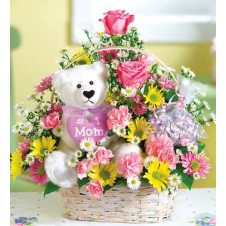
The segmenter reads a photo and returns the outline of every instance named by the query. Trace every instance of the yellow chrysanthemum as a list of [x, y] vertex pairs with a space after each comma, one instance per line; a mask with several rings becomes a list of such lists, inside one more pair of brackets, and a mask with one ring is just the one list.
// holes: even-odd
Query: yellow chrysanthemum
[[127, 135], [123, 137], [127, 139], [127, 141], [132, 141], [133, 137], [137, 137], [141, 140], [149, 139], [148, 138], [148, 136], [153, 129], [154, 129], [152, 125], [148, 122], [147, 123], [146, 119], [143, 117], [139, 118], [134, 119], [136, 120], [131, 120], [128, 127], [128, 135]]
[[153, 84], [152, 86], [148, 88], [148, 92], [147, 95], [144, 95], [145, 99], [146, 97], [145, 104], [149, 103], [151, 106], [151, 107], [155, 108], [161, 105], [167, 104], [164, 101], [162, 90], [158, 90], [157, 87], [153, 87]]
[[54, 138], [53, 140], [51, 136], [47, 137], [43, 136], [42, 137], [41, 139], [37, 139], [33, 141], [32, 145], [33, 147], [31, 148], [32, 150], [31, 154], [37, 158], [44, 158], [47, 153], [45, 152], [52, 152], [56, 147], [55, 145], [56, 141]]
[[19, 176], [22, 172], [22, 168], [25, 163], [22, 159], [22, 153], [18, 150], [14, 152], [13, 152], [11, 156], [10, 171], [10, 173], [13, 179], [15, 180], [17, 176]]
[[92, 171], [87, 175], [90, 177], [90, 178], [99, 180], [102, 185], [103, 186], [104, 186], [108, 185], [113, 186], [114, 183], [118, 174], [117, 171], [117, 163], [109, 162], [111, 163], [105, 164], [101, 164], [93, 167]]
[[[91, 64], [90, 58], [89, 58], [87, 54], [77, 60], [76, 61], [76, 65], [82, 65]], [[75, 54], [72, 58], [72, 61], [79, 57], [80, 56], [86, 53], [84, 49], [80, 48]]]
[[150, 184], [160, 192], [166, 188], [169, 184], [168, 178], [169, 180], [170, 174], [169, 163], [160, 162], [157, 158], [154, 162], [149, 165], [148, 170], [143, 177], [148, 179]]

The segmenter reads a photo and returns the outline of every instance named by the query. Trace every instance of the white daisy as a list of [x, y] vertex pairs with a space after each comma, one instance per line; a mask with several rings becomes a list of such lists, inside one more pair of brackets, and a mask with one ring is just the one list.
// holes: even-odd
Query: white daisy
[[209, 110], [210, 110], [210, 106], [208, 102], [204, 100], [203, 103], [206, 109]]
[[196, 153], [198, 150], [198, 146], [195, 144], [188, 144], [187, 146], [187, 150], [191, 152]]
[[41, 107], [40, 103], [35, 106], [34, 111], [38, 112], [41, 111]]
[[28, 121], [26, 122], [22, 125], [21, 132], [21, 133], [25, 135], [29, 134], [32, 130], [33, 129], [33, 125], [29, 122]]
[[27, 97], [27, 100], [34, 100], [38, 94], [36, 93], [34, 93], [30, 95]]
[[134, 136], [131, 141], [131, 143], [136, 145], [140, 143], [140, 138], [136, 136]]
[[205, 122], [209, 121], [208, 120], [206, 116], [203, 116], [203, 121]]
[[12, 132], [15, 133], [19, 133], [21, 131], [22, 123], [23, 122], [17, 122], [14, 126], [13, 124]]
[[111, 105], [113, 106], [117, 106], [117, 101], [111, 101]]
[[35, 159], [35, 158], [30, 152], [27, 156], [26, 154], [25, 162], [29, 165], [33, 164]]
[[200, 178], [200, 177], [199, 173], [195, 172], [193, 175], [194, 180], [199, 180]]
[[44, 129], [40, 124], [39, 127], [38, 132], [37, 132], [39, 136], [41, 136]]
[[29, 113], [27, 109], [21, 108], [20, 108], [16, 110], [16, 114], [21, 118], [25, 118], [28, 114]]
[[216, 123], [216, 115], [213, 113], [210, 114], [210, 115], [214, 123]]
[[185, 75], [186, 74], [188, 73], [188, 69], [186, 67], [182, 66], [181, 67], [182, 71]]
[[182, 183], [182, 177], [176, 173], [174, 174], [172, 174], [169, 178], [169, 182], [171, 186], [176, 187]]
[[41, 106], [41, 110], [43, 110], [45, 112], [49, 110], [50, 110], [51, 106], [51, 104], [47, 102], [43, 102], [43, 104], [42, 102], [40, 108]]
[[95, 152], [91, 151], [87, 153], [87, 157], [90, 161], [91, 160], [95, 157]]
[[129, 97], [134, 97], [136, 94], [136, 89], [132, 87], [125, 87], [125, 89], [123, 88], [122, 87], [121, 92], [124, 96]]
[[117, 125], [115, 127], [114, 125], [113, 132], [119, 136], [120, 137], [122, 137], [126, 135], [126, 129], [124, 127]]
[[144, 159], [143, 164], [146, 169], [147, 169], [151, 163], [155, 161], [156, 159], [157, 158], [152, 156], [148, 156]]
[[127, 185], [131, 190], [135, 190], [139, 189], [139, 188], [141, 184], [141, 182], [138, 176], [133, 176], [135, 177], [131, 177], [127, 178]]
[[78, 159], [76, 155], [74, 154], [76, 153], [71, 153], [68, 157], [67, 162], [68, 166], [73, 167], [75, 167], [77, 165]]
[[83, 154], [81, 150], [77, 150], [76, 152], [75, 150], [75, 156], [78, 158], [82, 157], [82, 153]]
[[84, 150], [88, 152], [92, 152], [95, 148], [96, 150], [96, 145], [94, 139], [90, 137], [86, 138], [83, 138], [81, 142], [80, 143], [80, 147], [83, 151]]
[[196, 104], [201, 104], [201, 101], [197, 98], [195, 98], [194, 101]]
[[52, 131], [54, 135], [58, 137], [62, 137], [63, 135], [63, 126], [61, 125], [56, 126], [58, 127], [53, 128], [53, 129]]
[[178, 156], [182, 156], [183, 154], [181, 150], [180, 149], [176, 149], [176, 153]]

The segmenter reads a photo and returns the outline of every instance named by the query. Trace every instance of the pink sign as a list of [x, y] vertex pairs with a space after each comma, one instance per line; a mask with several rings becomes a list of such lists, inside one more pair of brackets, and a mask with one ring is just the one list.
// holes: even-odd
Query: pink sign
[[107, 112], [109, 111], [100, 111], [94, 112], [93, 116], [89, 119], [88, 120], [85, 116], [85, 111], [81, 112], [79, 109], [80, 112], [76, 112], [74, 108], [70, 113], [74, 113], [73, 114], [69, 114], [68, 110], [67, 108], [65, 116], [67, 121], [66, 123], [68, 132], [72, 139], [79, 143], [80, 143], [83, 138], [91, 137], [92, 138], [97, 142], [101, 141], [104, 137], [106, 137], [109, 130], [107, 126], [107, 118], [108, 120]]

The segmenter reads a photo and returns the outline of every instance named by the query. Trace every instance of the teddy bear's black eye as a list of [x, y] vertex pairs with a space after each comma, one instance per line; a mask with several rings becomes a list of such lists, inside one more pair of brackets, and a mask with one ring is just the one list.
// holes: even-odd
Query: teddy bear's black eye
[[92, 85], [95, 83], [92, 81], [90, 81], [89, 84]]
[[81, 84], [79, 84], [78, 83], [77, 88], [81, 88]]

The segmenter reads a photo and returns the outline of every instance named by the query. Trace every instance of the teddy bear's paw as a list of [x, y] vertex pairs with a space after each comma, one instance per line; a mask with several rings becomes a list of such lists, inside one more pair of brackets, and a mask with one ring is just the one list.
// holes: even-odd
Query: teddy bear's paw
[[133, 152], [141, 156], [142, 156], [142, 151], [139, 146], [131, 143], [125, 143], [119, 142], [114, 146], [116, 147], [112, 147], [113, 152], [114, 156], [113, 161], [119, 162], [118, 161], [119, 159], [126, 154], [128, 154], [132, 152]]
[[69, 188], [77, 184], [77, 177], [76, 170], [67, 165], [67, 159], [68, 155], [63, 152], [59, 151], [55, 151], [51, 153], [50, 153], [46, 159], [45, 162], [45, 167], [46, 173], [51, 182], [52, 182], [57, 185], [64, 188]]

